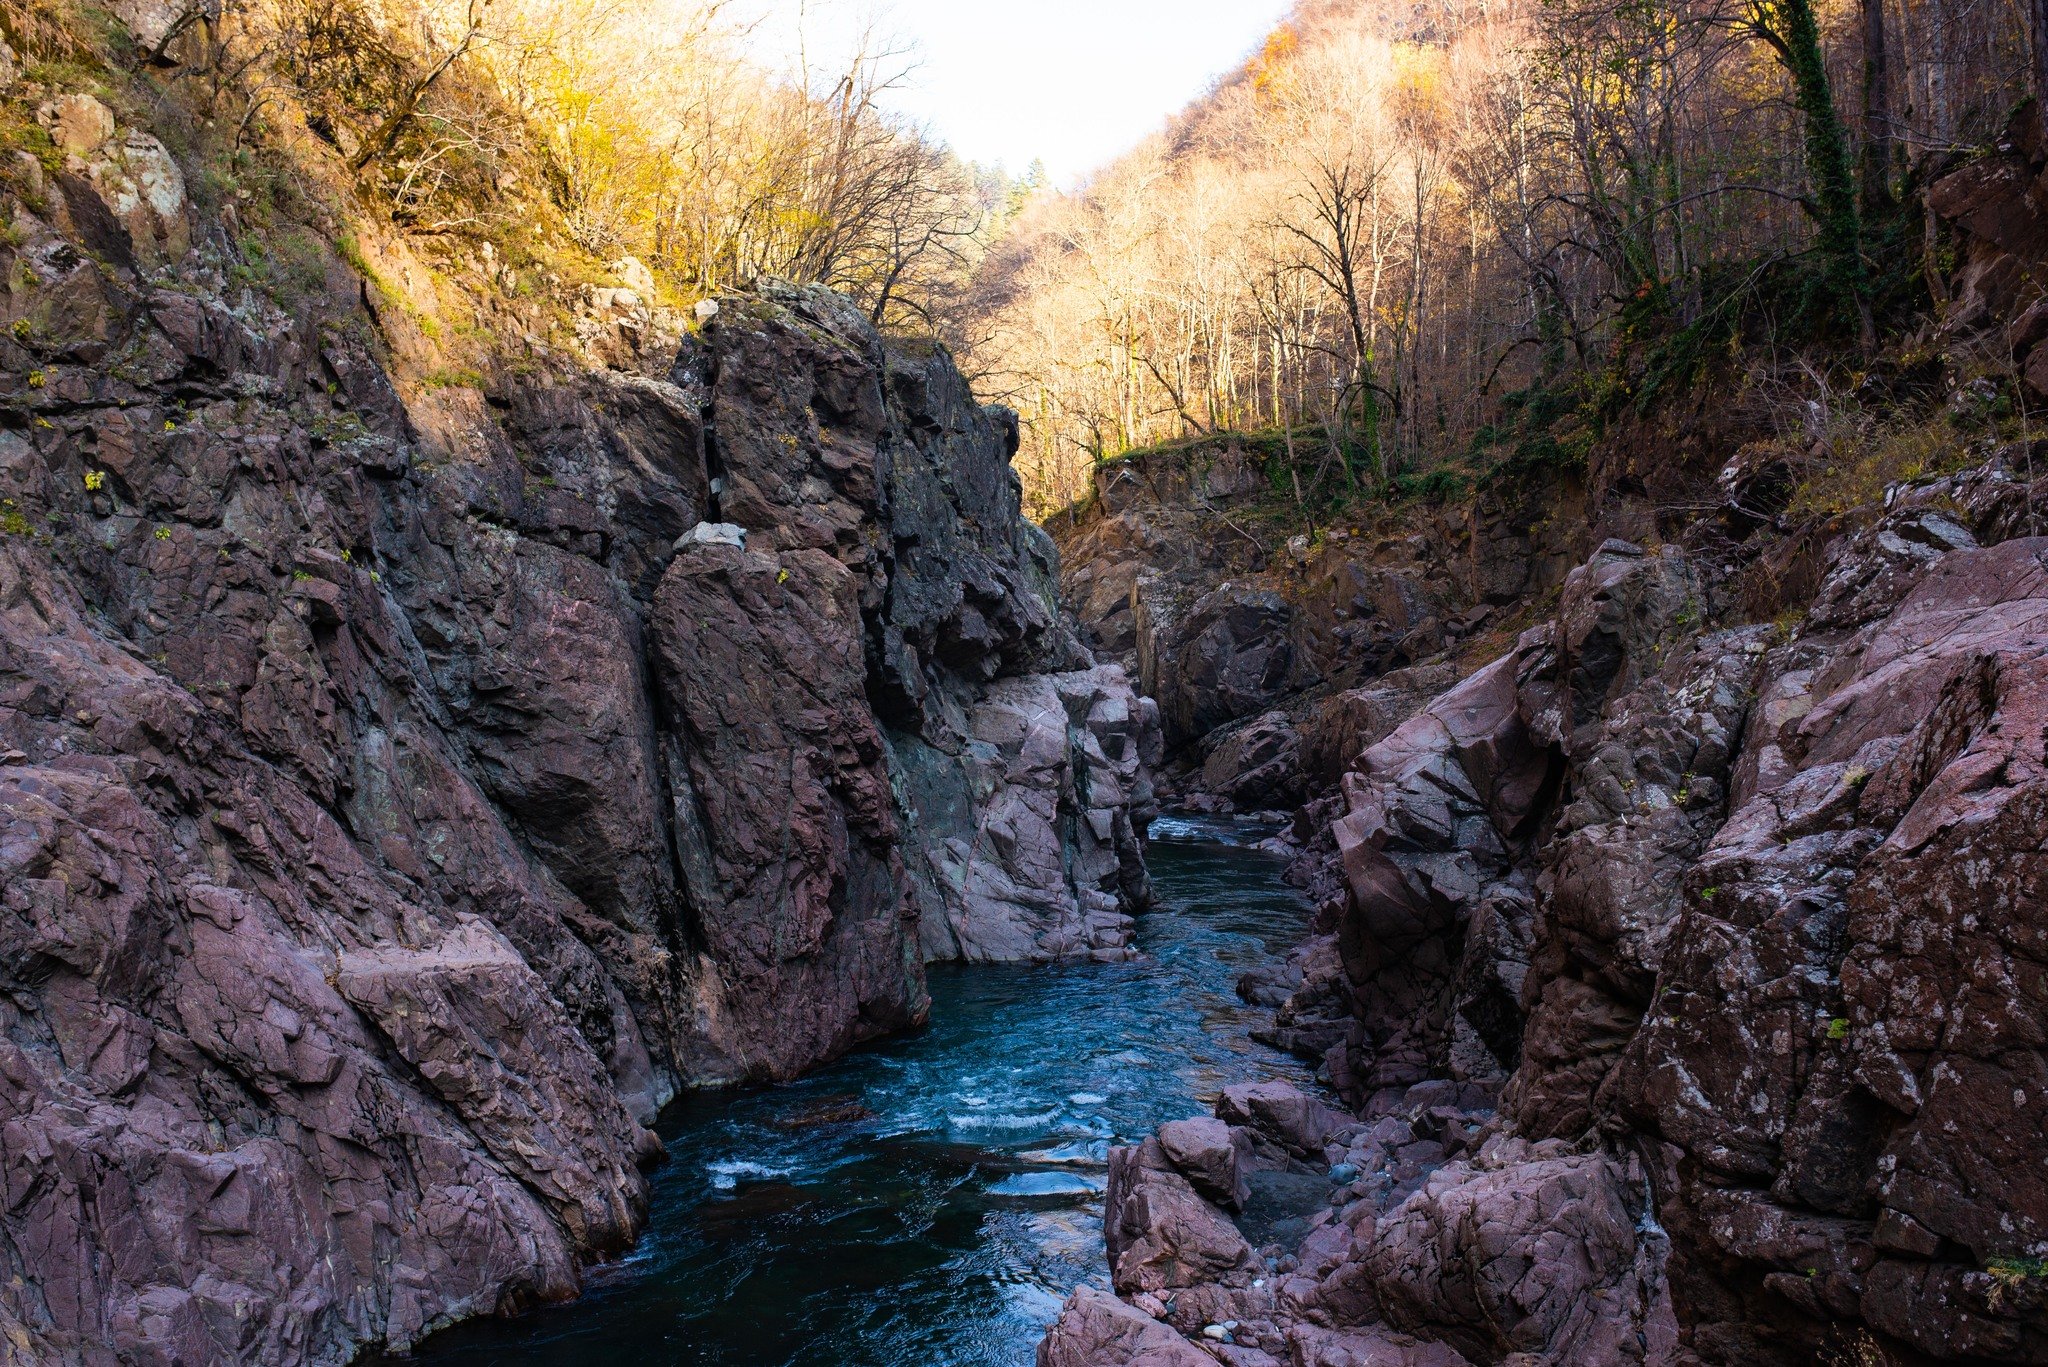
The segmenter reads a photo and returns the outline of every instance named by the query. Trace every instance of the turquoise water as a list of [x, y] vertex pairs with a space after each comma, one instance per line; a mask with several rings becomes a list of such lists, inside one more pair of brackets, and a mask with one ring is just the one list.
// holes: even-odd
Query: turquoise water
[[932, 1023], [925, 1031], [868, 1048], [785, 1088], [688, 1097], [665, 1112], [660, 1128], [671, 1158], [656, 1174], [650, 1228], [630, 1259], [596, 1272], [582, 1301], [513, 1320], [474, 1322], [438, 1336], [409, 1361], [454, 1367], [524, 1364], [583, 1367], [1024, 1367], [1069, 1290], [1104, 1278], [1099, 1199], [1108, 1147], [1200, 1110], [1224, 1084], [1270, 1076], [1304, 1077], [1301, 1065], [1245, 1037], [1252, 1016], [1232, 990], [1240, 971], [1285, 953], [1303, 934], [1309, 909], [1280, 879], [1280, 861], [1248, 848], [1230, 825], [1165, 819], [1154, 828], [1150, 859], [1160, 905], [1139, 921], [1140, 963], [1039, 968], [935, 966]]

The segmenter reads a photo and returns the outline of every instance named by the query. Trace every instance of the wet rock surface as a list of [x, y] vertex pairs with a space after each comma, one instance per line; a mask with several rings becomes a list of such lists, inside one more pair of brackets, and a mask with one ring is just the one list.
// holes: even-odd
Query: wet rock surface
[[536, 373], [421, 386], [388, 366], [356, 278], [337, 263], [298, 315], [225, 281], [217, 225], [195, 211], [164, 148], [82, 95], [42, 111], [64, 161], [43, 216], [13, 205], [0, 369], [0, 747], [0, 1141], [10, 1192], [0, 1227], [0, 1353], [31, 1362], [345, 1361], [369, 1344], [401, 1349], [451, 1320], [575, 1295], [588, 1262], [623, 1251], [643, 1221], [654, 1112], [684, 1086], [788, 1077], [860, 1041], [923, 1019], [927, 958], [1121, 957], [1149, 888], [1141, 855], [1158, 721], [1118, 668], [1096, 666], [1061, 618], [1051, 544], [1018, 516], [1013, 417], [976, 404], [943, 352], [889, 347], [834, 295], [775, 287], [726, 301], [704, 331], [607, 332], [608, 370], [563, 358]]

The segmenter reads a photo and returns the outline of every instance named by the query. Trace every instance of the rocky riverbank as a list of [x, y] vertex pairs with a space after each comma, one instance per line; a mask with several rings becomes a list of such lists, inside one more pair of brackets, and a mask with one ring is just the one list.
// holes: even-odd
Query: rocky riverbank
[[[1544, 595], [1496, 605], [1470, 568], [1500, 565], [1484, 506], [1414, 537], [1219, 566], [1203, 542], [1134, 569], [1135, 527], [1171, 521], [1110, 493], [1065, 536], [1070, 587], [1105, 646], [1128, 645], [1163, 706], [1180, 791], [1209, 806], [1295, 806], [1296, 876], [1322, 900], [1318, 931], [1284, 971], [1247, 976], [1242, 993], [1276, 1008], [1269, 1036], [1317, 1063], [1335, 1106], [1283, 1088], [1241, 1090], [1115, 1157], [1106, 1224], [1114, 1295], [1077, 1294], [1040, 1350], [1041, 1367], [1723, 1364], [2048, 1361], [2048, 1093], [2043, 938], [2048, 932], [2048, 550], [2035, 445], [1991, 443], [1832, 522], [1791, 524], [1784, 473], [1764, 477], [1748, 445], [1718, 470], [1719, 509], [1662, 540], [1609, 534], [1655, 514], [1631, 485], [1590, 500], [1585, 558]], [[2024, 269], [2048, 241], [2020, 193], [2043, 169], [2022, 146], [1939, 187], [1933, 201], [1973, 233], [1952, 339], [2018, 315]], [[1324, 585], [1359, 585], [1342, 607], [1375, 650], [1362, 678], [1331, 670]], [[1301, 1223], [1277, 1237], [1246, 1203], [1260, 1188], [1286, 1190]], [[1088, 592], [1123, 575], [1128, 612]], [[1548, 553], [1509, 568], [1540, 588]]]
[[642, 1223], [654, 1111], [681, 1088], [790, 1076], [861, 1041], [923, 1020], [928, 959], [1120, 958], [1149, 892], [1142, 858], [1156, 717], [1117, 668], [1097, 666], [1062, 619], [1050, 542], [1019, 517], [1012, 416], [979, 406], [941, 350], [890, 346], [830, 292], [773, 287], [704, 304], [689, 323], [620, 289], [585, 295], [577, 342], [490, 375], [424, 375], [388, 345], [416, 326], [391, 291], [315, 243], [293, 311], [249, 285], [228, 218], [195, 205], [163, 144], [86, 93], [52, 91], [39, 107], [58, 169], [0, 203], [5, 318], [0, 320], [0, 1144], [10, 1181], [0, 1258], [0, 1362], [343, 1362], [368, 1345], [402, 1348], [450, 1320], [575, 1294], [585, 1262], [623, 1250]]
[[[1557, 615], [1363, 751], [1344, 780], [1324, 928], [1284, 974], [1248, 979], [1245, 993], [1278, 1000], [1273, 1037], [1312, 1058], [1351, 1113], [1331, 1115], [1307, 1097], [1224, 1097], [1216, 1121], [1191, 1121], [1119, 1156], [1108, 1215], [1113, 1282], [1133, 1303], [1073, 1301], [1040, 1360], [1055, 1365], [1209, 1360], [1165, 1325], [1233, 1363], [1802, 1362], [1868, 1348], [1888, 1360], [2033, 1361], [2048, 1351], [2040, 1264], [2048, 1223], [2042, 1199], [2039, 944], [2048, 772], [2039, 712], [2048, 686], [2048, 540], [2024, 535], [2035, 490], [2001, 464], [1900, 492], [1882, 519], [1831, 547], [1821, 591], [1801, 626], [1710, 627], [1706, 572], [1686, 553], [1610, 542], [1566, 581]], [[1246, 1164], [1315, 1178], [1313, 1232], [1258, 1256], [1223, 1213], [1240, 1202]]]

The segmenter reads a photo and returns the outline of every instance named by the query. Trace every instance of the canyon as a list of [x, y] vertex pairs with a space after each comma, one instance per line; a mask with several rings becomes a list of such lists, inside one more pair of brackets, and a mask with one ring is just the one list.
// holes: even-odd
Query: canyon
[[[1857, 400], [1923, 424], [1942, 455], [1822, 515], [1792, 507], [1828, 442], [1706, 383], [1603, 434], [1582, 463], [1516, 469], [1468, 490], [1379, 497], [1317, 522], [1254, 435], [1223, 432], [1099, 462], [1088, 499], [1037, 524], [1024, 515], [1018, 414], [981, 401], [945, 345], [895, 334], [840, 292], [771, 278], [681, 301], [630, 256], [576, 281], [322, 220], [282, 265], [246, 189], [221, 191], [135, 100], [0, 55], [0, 94], [29, 113], [0, 195], [0, 1290], [0, 1364], [341, 1363], [417, 1350], [445, 1327], [575, 1299], [645, 1233], [669, 1107], [803, 1095], [806, 1128], [874, 1119], [814, 1080], [825, 1064], [883, 1070], [882, 1040], [933, 1037], [932, 965], [1044, 967], [1038, 1021], [1086, 1019], [1100, 983], [1150, 996], [1094, 1042], [1141, 1088], [1160, 1036], [1190, 1058], [1215, 1020], [1231, 1048], [1135, 1101], [1068, 1089], [1058, 1101], [1100, 1146], [1103, 1271], [1070, 1295], [1035, 1352], [1042, 1367], [1464, 1367], [2048, 1362], [2048, 555], [2042, 444], [1994, 421], [2011, 395], [1963, 365], [1969, 347], [2004, 347], [2027, 394], [2048, 397], [2048, 148], [2027, 105], [2001, 142], [1926, 190], [1957, 251], [1954, 294], [1917, 337], [1858, 359]], [[1243, 963], [1293, 906], [1260, 880], [1250, 928], [1157, 908], [1146, 835], [1167, 808], [1178, 820], [1250, 817], [1313, 910], [1309, 937], [1282, 960]], [[1229, 968], [1239, 1001], [1163, 1028], [1159, 990]], [[1176, 919], [1181, 977], [1144, 978], [1143, 917]], [[987, 1011], [968, 1033], [978, 1057], [1030, 1050]], [[1020, 1155], [961, 1143], [942, 1155], [952, 1178]], [[504, 345], [487, 366], [458, 365], [473, 334]], [[1019, 1197], [1097, 1195], [1088, 1176]], [[1180, 867], [1184, 901], [1215, 891]]]
[[[1059, 616], [1050, 542], [1018, 515], [1013, 417], [978, 405], [942, 352], [890, 346], [831, 292], [772, 286], [705, 305], [701, 326], [621, 336], [620, 366], [566, 366], [501, 387], [394, 385], [359, 285], [340, 261], [299, 316], [205, 267], [152, 275], [151, 262], [206, 234], [155, 139], [78, 94], [44, 110], [68, 161], [40, 214], [13, 200], [4, 358], [10, 425], [0, 435], [0, 865], [8, 1206], [0, 1354], [11, 1362], [346, 1361], [366, 1345], [401, 1349], [451, 1320], [574, 1295], [588, 1262], [622, 1252], [641, 1228], [656, 1112], [682, 1088], [781, 1079], [925, 1017], [927, 960], [1122, 959], [1149, 892], [1141, 852], [1156, 715], [1115, 666], [1097, 666]], [[165, 171], [155, 197], [131, 202], [107, 188], [141, 161]]]

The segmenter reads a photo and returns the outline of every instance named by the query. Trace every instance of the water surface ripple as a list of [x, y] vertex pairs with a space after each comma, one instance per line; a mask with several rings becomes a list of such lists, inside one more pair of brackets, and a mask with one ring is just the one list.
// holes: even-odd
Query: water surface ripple
[[508, 1321], [477, 1321], [436, 1337], [410, 1361], [443, 1367], [597, 1367], [1029, 1367], [1036, 1342], [1072, 1288], [1104, 1280], [1099, 1197], [1108, 1147], [1146, 1135], [1162, 1121], [1199, 1112], [1223, 1085], [1265, 1076], [1303, 1077], [1301, 1066], [1246, 1037], [1251, 1015], [1232, 990], [1243, 969], [1285, 953], [1303, 934], [1308, 909], [1270, 856], [1245, 847], [1246, 832], [1224, 824], [1167, 818], [1155, 825], [1150, 860], [1160, 905], [1140, 920], [1141, 962], [1040, 968], [934, 966], [932, 1025], [921, 1033], [876, 1044], [787, 1087], [683, 1098], [660, 1123], [671, 1161], [656, 1173], [649, 1231], [628, 1260], [597, 1272], [582, 1301]]

